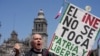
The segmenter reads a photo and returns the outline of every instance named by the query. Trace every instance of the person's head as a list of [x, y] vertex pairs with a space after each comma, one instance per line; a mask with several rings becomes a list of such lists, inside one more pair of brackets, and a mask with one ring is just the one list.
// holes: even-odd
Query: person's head
[[36, 49], [37, 50], [41, 50], [43, 46], [43, 39], [41, 34], [35, 33], [37, 34], [33, 34], [32, 37], [31, 42], [32, 48]]

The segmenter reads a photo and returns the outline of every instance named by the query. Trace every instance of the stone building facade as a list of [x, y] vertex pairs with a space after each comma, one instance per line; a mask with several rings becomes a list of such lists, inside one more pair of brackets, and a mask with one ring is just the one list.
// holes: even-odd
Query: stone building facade
[[[12, 51], [15, 44], [15, 43], [19, 43], [21, 47], [20, 51], [22, 54], [22, 55], [31, 48], [29, 43], [31, 38], [31, 36], [27, 38], [24, 40], [20, 40], [18, 39], [18, 35], [14, 29], [11, 33], [11, 37], [9, 38], [7, 39], [9, 40], [4, 40], [4, 41], [0, 46], [0, 56], [10, 56], [9, 53], [10, 55]], [[47, 22], [45, 18], [44, 13], [42, 9], [40, 9], [38, 13], [38, 14], [37, 18], [35, 18], [33, 23], [35, 23], [33, 25], [32, 34], [37, 33], [39, 33], [43, 35], [44, 43], [44, 48], [47, 48], [47, 40], [48, 36], [47, 31]]]

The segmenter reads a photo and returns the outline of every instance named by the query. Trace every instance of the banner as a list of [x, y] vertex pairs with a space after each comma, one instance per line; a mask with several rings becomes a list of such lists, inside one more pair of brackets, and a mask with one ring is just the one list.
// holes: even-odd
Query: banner
[[84, 10], [72, 4], [69, 4], [66, 10], [65, 9], [65, 13], [64, 13], [60, 22], [58, 25], [58, 26], [54, 34], [53, 38], [49, 47], [49, 51], [54, 53], [60, 56], [87, 56], [88, 53], [91, 49], [94, 43], [95, 39], [98, 34], [99, 31], [100, 33], [100, 18], [99, 18]]

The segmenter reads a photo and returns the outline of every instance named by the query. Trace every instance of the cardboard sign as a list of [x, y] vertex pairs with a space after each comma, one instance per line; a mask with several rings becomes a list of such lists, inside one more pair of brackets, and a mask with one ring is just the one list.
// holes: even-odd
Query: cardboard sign
[[100, 18], [97, 17], [82, 9], [72, 4], [69, 4], [66, 10], [65, 9], [65, 13], [64, 13], [60, 22], [58, 25], [58, 26], [55, 32], [51, 43], [49, 49], [49, 51], [54, 53], [60, 56], [87, 56], [88, 53], [91, 49], [94, 43], [95, 39], [98, 34], [99, 31], [100, 33]]

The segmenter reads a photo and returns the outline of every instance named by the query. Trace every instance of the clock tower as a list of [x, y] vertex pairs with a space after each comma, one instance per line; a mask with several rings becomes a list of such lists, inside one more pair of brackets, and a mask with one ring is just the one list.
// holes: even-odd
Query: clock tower
[[45, 18], [44, 13], [42, 9], [40, 9], [38, 13], [38, 14], [37, 18], [34, 19], [34, 23], [32, 31], [32, 34], [38, 33], [42, 35], [43, 37], [44, 43], [43, 48], [47, 48], [47, 41], [48, 37], [47, 30], [47, 22]]

